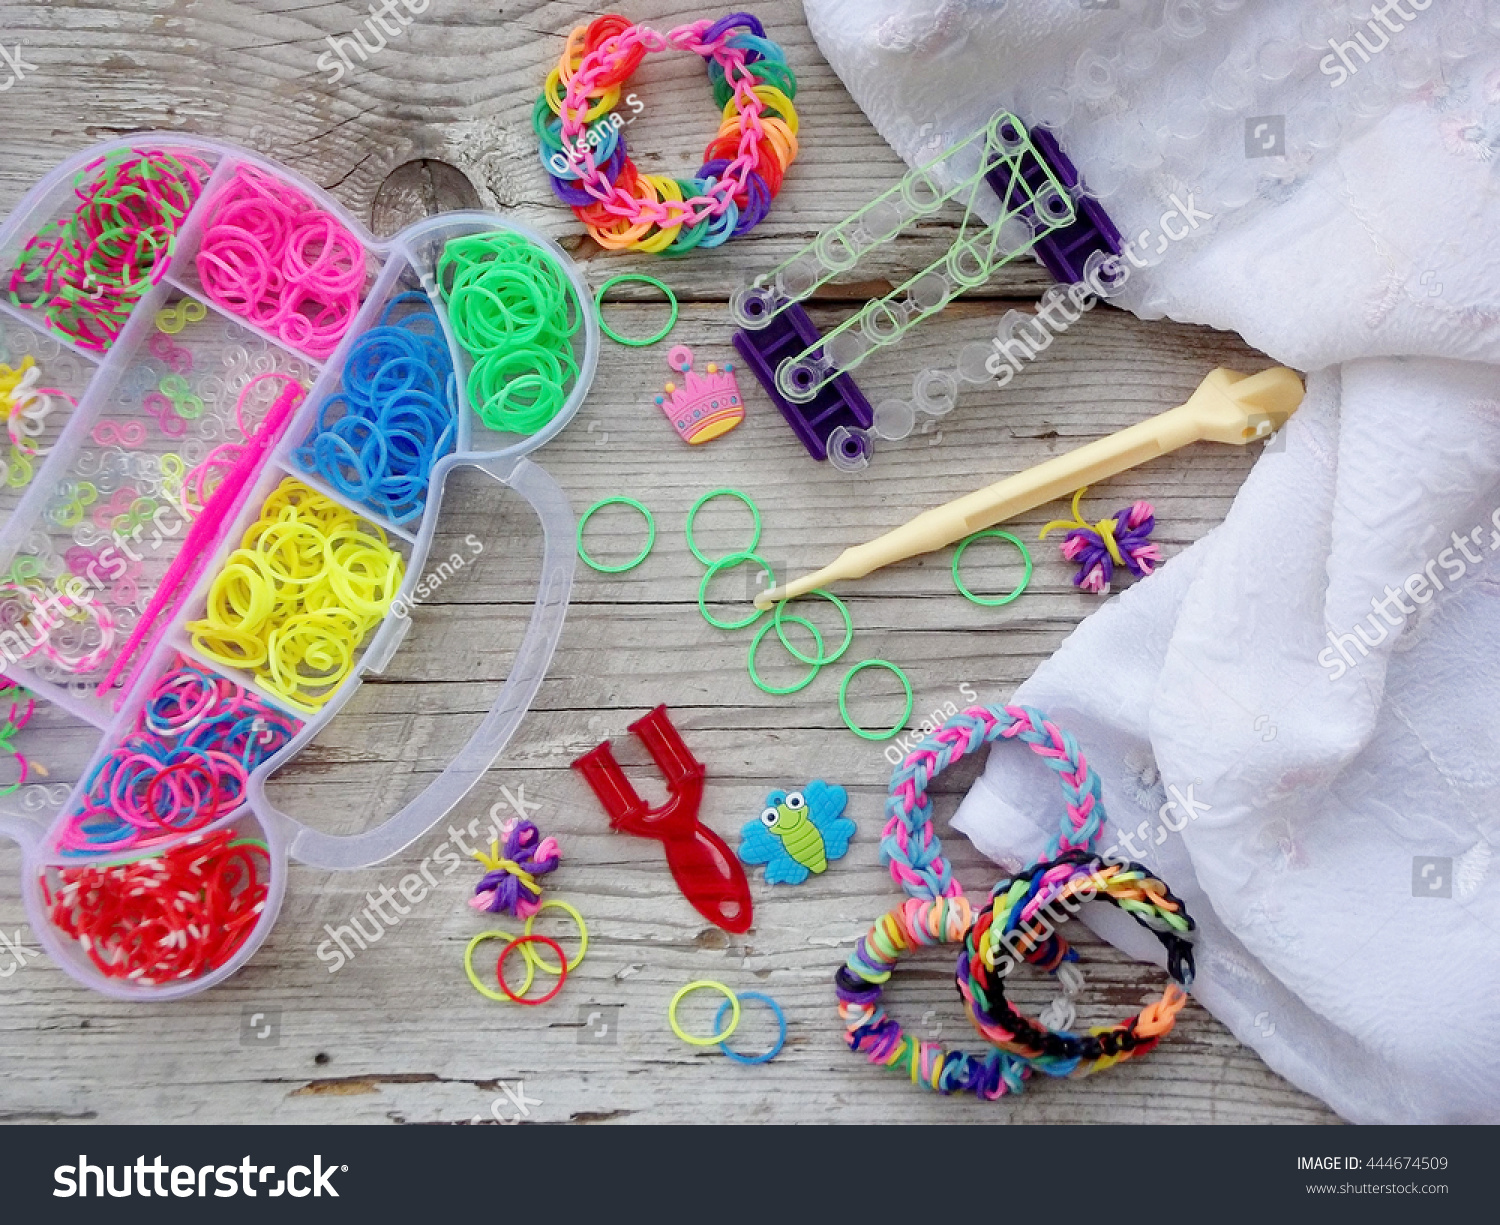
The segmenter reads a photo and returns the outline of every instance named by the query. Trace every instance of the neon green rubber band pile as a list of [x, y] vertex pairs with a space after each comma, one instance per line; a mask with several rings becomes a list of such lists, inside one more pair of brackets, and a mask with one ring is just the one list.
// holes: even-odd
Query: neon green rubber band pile
[[523, 236], [506, 230], [449, 239], [436, 266], [436, 278], [456, 339], [473, 361], [465, 389], [474, 412], [490, 429], [529, 435], [546, 427], [562, 410], [579, 374], [573, 343], [587, 307], [580, 302], [572, 280], [551, 253]]

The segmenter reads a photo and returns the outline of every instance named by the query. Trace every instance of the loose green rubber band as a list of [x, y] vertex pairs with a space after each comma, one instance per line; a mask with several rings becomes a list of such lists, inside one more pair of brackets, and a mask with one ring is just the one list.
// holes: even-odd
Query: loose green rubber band
[[[623, 273], [610, 278], [603, 283], [596, 292], [594, 302], [596, 318], [601, 331], [607, 336], [618, 343], [632, 347], [645, 347], [660, 342], [670, 333], [678, 318], [679, 307], [677, 298], [671, 289], [659, 279], [641, 273]], [[614, 285], [627, 282], [648, 284], [661, 290], [667, 297], [670, 307], [670, 317], [667, 323], [658, 333], [646, 338], [628, 338], [619, 335], [610, 328], [603, 318], [602, 303], [605, 292]]]
[[[952, 574], [958, 591], [969, 600], [978, 605], [989, 607], [1002, 606], [1014, 600], [1027, 589], [1033, 572], [1033, 562], [1026, 546], [1021, 539], [1006, 531], [998, 529], [987, 529], [973, 534], [961, 542], [955, 550], [952, 562]], [[1001, 538], [1010, 542], [1019, 549], [1024, 563], [1024, 573], [1021, 582], [1008, 595], [993, 599], [976, 596], [965, 585], [960, 574], [960, 559], [969, 545], [985, 537]]]
[[[765, 560], [753, 552], [746, 551], [729, 555], [710, 564], [700, 584], [698, 595], [698, 606], [704, 618], [711, 626], [724, 630], [735, 630], [745, 628], [754, 623], [766, 610], [755, 608], [747, 618], [733, 622], [718, 621], [707, 611], [706, 594], [709, 583], [720, 571], [747, 561], [754, 561], [765, 574], [773, 586], [775, 581], [772, 569]], [[818, 647], [821, 651], [821, 640]]]
[[697, 513], [704, 504], [716, 497], [725, 496], [737, 498], [747, 506], [753, 516], [754, 526], [754, 533], [751, 541], [742, 552], [752, 552], [759, 542], [762, 531], [762, 522], [757, 506], [744, 492], [728, 487], [713, 490], [700, 496], [693, 504], [688, 514], [685, 527], [687, 543], [693, 555], [706, 567], [715, 564], [696, 547], [693, 531], [693, 527]]
[[[842, 681], [839, 692], [839, 705], [840, 713], [847, 727], [858, 736], [866, 740], [879, 741], [892, 738], [904, 728], [914, 709], [914, 699], [912, 687], [904, 672], [895, 664], [879, 659], [869, 659], [857, 664], [847, 672]], [[851, 680], [858, 672], [871, 667], [881, 667], [893, 672], [902, 682], [906, 696], [905, 710], [899, 721], [888, 730], [876, 733], [865, 730], [855, 723], [848, 712], [846, 701], [847, 691]]]
[[[576, 536], [576, 546], [579, 557], [587, 565], [596, 571], [609, 574], [625, 572], [641, 564], [650, 553], [654, 545], [656, 530], [653, 516], [647, 507], [635, 499], [624, 496], [612, 496], [600, 500], [588, 508], [579, 520]], [[602, 507], [620, 503], [635, 508], [644, 515], [648, 528], [648, 538], [646, 544], [635, 558], [621, 565], [604, 565], [592, 559], [584, 548], [583, 537], [585, 526], [591, 516]]]
[[[807, 594], [820, 596], [832, 602], [839, 610], [844, 620], [845, 635], [840, 647], [830, 655], [813, 658], [804, 655], [791, 644], [782, 630], [784, 610], [789, 600], [777, 603], [772, 623], [782, 644], [793, 657], [805, 663], [821, 666], [835, 662], [845, 653], [851, 644], [854, 634], [852, 617], [846, 605], [836, 596], [824, 589], [815, 589]], [[802, 620], [793, 616], [792, 620]], [[821, 641], [819, 647], [821, 653]]]
[[[777, 687], [766, 684], [757, 674], [755, 662], [757, 647], [775, 623], [768, 622], [757, 632], [750, 645], [747, 661], [748, 672], [753, 683], [765, 693], [777, 696], [798, 692], [812, 682], [821, 670], [821, 665], [813, 663], [807, 677], [786, 687]], [[817, 650], [821, 653], [823, 645], [821, 633], [811, 622], [801, 617], [793, 615], [786, 619], [810, 629], [817, 644]], [[786, 640], [782, 634], [779, 625], [775, 625], [784, 645]]]

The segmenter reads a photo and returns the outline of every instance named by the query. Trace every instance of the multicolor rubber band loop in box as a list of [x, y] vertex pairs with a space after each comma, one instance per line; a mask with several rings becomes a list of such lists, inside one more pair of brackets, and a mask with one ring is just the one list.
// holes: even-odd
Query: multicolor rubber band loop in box
[[[647, 347], [658, 343], [668, 335], [676, 324], [679, 313], [678, 299], [670, 287], [658, 279], [644, 274], [626, 273], [614, 276], [605, 281], [595, 293], [594, 306], [597, 323], [602, 333], [618, 343], [630, 347]], [[632, 338], [619, 335], [606, 322], [603, 312], [603, 299], [607, 290], [620, 283], [639, 283], [649, 285], [659, 289], [665, 294], [670, 310], [668, 322], [656, 333], [644, 338]]]
[[[195, 979], [223, 967], [238, 954], [264, 915], [271, 874], [266, 844], [229, 828], [206, 834], [195, 834], [162, 851], [123, 863], [43, 868], [41, 888], [54, 927], [75, 941], [102, 975], [144, 987]], [[56, 871], [55, 887], [47, 878]]]
[[0, 798], [13, 794], [25, 784], [30, 772], [30, 764], [25, 754], [17, 750], [10, 742], [13, 737], [26, 727], [35, 711], [36, 705], [34, 697], [26, 689], [6, 682], [0, 688], [0, 707], [9, 702], [9, 714], [0, 717], [0, 752], [9, 753], [15, 760], [18, 773], [16, 780], [0, 788]]
[[[714, 577], [722, 571], [748, 561], [753, 562], [760, 567], [767, 579], [768, 585], [774, 585], [774, 575], [769, 563], [752, 551], [730, 554], [710, 564], [700, 584], [698, 595], [698, 606], [703, 617], [712, 627], [730, 631], [745, 628], [752, 624], [763, 614], [764, 610], [756, 608], [747, 617], [733, 622], [719, 621], [708, 612], [706, 598], [708, 586]], [[818, 645], [821, 651], [821, 638]]]
[[761, 517], [755, 502], [746, 494], [736, 489], [726, 487], [708, 491], [695, 500], [688, 513], [685, 529], [688, 546], [694, 557], [707, 567], [716, 564], [695, 545], [694, 525], [697, 514], [706, 503], [718, 497], [731, 497], [740, 500], [750, 511], [753, 518], [753, 538], [739, 553], [752, 553], [760, 541], [762, 530]]
[[[894, 737], [904, 728], [914, 709], [914, 696], [910, 681], [900, 667], [888, 661], [877, 659], [870, 659], [858, 663], [845, 674], [839, 689], [839, 705], [840, 713], [847, 727], [858, 736], [866, 740], [881, 741]], [[849, 714], [847, 706], [847, 690], [854, 676], [864, 669], [873, 667], [883, 668], [895, 674], [903, 685], [906, 702], [903, 714], [891, 728], [882, 732], [871, 732], [858, 725]]]
[[[621, 495], [603, 498], [590, 506], [579, 520], [576, 535], [576, 548], [581, 560], [596, 571], [609, 574], [620, 573], [633, 569], [644, 561], [654, 546], [656, 530], [653, 516], [647, 507], [635, 499]], [[617, 504], [629, 506], [641, 512], [645, 518], [648, 529], [648, 538], [640, 553], [632, 559], [622, 564], [612, 566], [599, 563], [590, 557], [583, 544], [585, 526], [592, 515], [603, 507]]]
[[[797, 152], [796, 81], [779, 46], [767, 38], [758, 19], [737, 12], [714, 22], [703, 20], [660, 33], [610, 13], [572, 31], [532, 113], [541, 159], [557, 196], [572, 209], [601, 247], [673, 254], [715, 246], [749, 231], [765, 217]], [[629, 156], [615, 109], [622, 89], [647, 54], [670, 48], [691, 51], [703, 58], [724, 120], [697, 173], [686, 181], [641, 174]]]
[[[215, 770], [201, 761], [187, 760], [169, 765], [155, 772], [145, 787], [145, 812], [151, 821], [165, 831], [176, 833], [194, 830], [212, 823], [219, 813], [221, 795]], [[172, 805], [163, 816], [158, 807], [157, 796], [164, 789]], [[180, 824], [169, 821], [168, 817], [178, 811], [187, 811], [188, 819]], [[179, 785], [173, 776], [182, 771], [192, 771], [187, 785]], [[203, 812], [205, 800], [210, 806]]]
[[[1000, 529], [988, 529], [977, 532], [960, 542], [955, 549], [952, 560], [952, 574], [957, 589], [965, 598], [978, 605], [989, 607], [1004, 606], [1017, 598], [1027, 589], [1033, 573], [1033, 563], [1026, 545], [1015, 535]], [[1024, 573], [1022, 579], [1010, 593], [998, 598], [988, 598], [975, 595], [964, 583], [960, 571], [960, 561], [965, 550], [976, 541], [987, 537], [1003, 539], [1015, 545], [1020, 552], [1024, 565]]]
[[[894, 878], [911, 897], [878, 921], [835, 976], [848, 1045], [874, 1062], [909, 1073], [913, 1081], [943, 1094], [967, 1090], [986, 1100], [1021, 1091], [1033, 1071], [1067, 1075], [1065, 1061], [1046, 1052], [1046, 1031], [1036, 1038], [1014, 1021], [985, 981], [984, 1023], [1007, 1030], [1006, 1042], [1034, 1041], [1040, 1049], [1039, 1061], [997, 1046], [981, 1057], [908, 1038], [882, 1005], [883, 990], [900, 958], [921, 945], [965, 943], [977, 924], [935, 833], [928, 784], [947, 766], [998, 739], [1011, 739], [1029, 745], [1060, 778], [1066, 812], [1045, 860], [1025, 876], [1000, 883], [1000, 910], [991, 898], [989, 925], [972, 937], [974, 947], [987, 946], [998, 917], [1002, 934], [1013, 920], [1033, 922], [1047, 887], [1053, 900], [1067, 883], [1076, 889], [1080, 865], [1097, 864], [1090, 852], [1105, 819], [1099, 779], [1072, 738], [1031, 707], [976, 705], [951, 718], [910, 752], [892, 776], [881, 850]], [[1146, 917], [1148, 927], [1185, 942], [1192, 924], [1168, 892], [1127, 864], [1121, 876], [1117, 905]], [[1177, 984], [1132, 1023], [1141, 1039], [1130, 1053], [1143, 1053], [1167, 1030], [1181, 1004]], [[1023, 960], [1053, 971], [1071, 952], [1061, 940], [1033, 928], [1017, 949]], [[1118, 1052], [1092, 1061], [1090, 1071], [1118, 1061], [1125, 1041], [1114, 1040]], [[1178, 950], [1173, 976], [1191, 977], [1191, 961]], [[966, 972], [974, 962], [967, 945], [958, 965]], [[1064, 1046], [1071, 1035], [1054, 1035]]]
[[180, 658], [151, 690], [131, 732], [96, 765], [86, 779], [82, 796], [55, 839], [56, 848], [65, 855], [108, 849], [114, 852], [148, 846], [207, 825], [239, 808], [247, 795], [249, 775], [300, 731], [301, 723], [244, 688]]
[[119, 150], [96, 160], [75, 176], [72, 186], [76, 200], [70, 216], [48, 223], [24, 245], [4, 286], [13, 306], [42, 313], [46, 326], [83, 348], [102, 353], [114, 343], [140, 298], [164, 276], [175, 253], [177, 233], [212, 174], [213, 166], [184, 151], [167, 149]]
[[[755, 1065], [767, 1063], [776, 1057], [784, 1047], [787, 1035], [787, 1024], [785, 1016], [779, 1005], [769, 996], [759, 992], [740, 992], [738, 997], [741, 1001], [756, 1000], [766, 1004], [773, 1014], [778, 1026], [778, 1036], [774, 1044], [764, 1053], [753, 1056], [746, 1056], [731, 1049], [726, 1041], [719, 1043], [719, 1050], [734, 1062], [746, 1065]], [[731, 1007], [731, 1001], [725, 1000], [720, 1006], [714, 1022], [716, 1028], [723, 1025], [725, 1011]]]
[[[682, 1042], [696, 1046], [712, 1046], [725, 1042], [733, 1034], [739, 1023], [741, 1014], [740, 999], [730, 988], [719, 982], [711, 980], [698, 980], [682, 986], [671, 999], [668, 1011], [668, 1018], [672, 1031]], [[706, 1038], [693, 1037], [684, 1031], [677, 1018], [677, 1010], [680, 1003], [689, 993], [705, 989], [717, 990], [726, 997], [726, 1002], [733, 1010], [728, 1026]], [[715, 1021], [717, 1027], [721, 1022]]]

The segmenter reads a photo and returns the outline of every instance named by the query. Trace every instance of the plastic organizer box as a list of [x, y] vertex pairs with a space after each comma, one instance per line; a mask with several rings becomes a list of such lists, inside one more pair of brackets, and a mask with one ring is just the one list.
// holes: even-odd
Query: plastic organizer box
[[[51, 766], [48, 782], [0, 789], [0, 831], [22, 846], [24, 903], [37, 938], [74, 979], [116, 998], [159, 1000], [188, 996], [224, 980], [251, 957], [276, 921], [291, 859], [326, 870], [367, 867], [401, 851], [445, 816], [493, 764], [531, 704], [559, 639], [573, 575], [573, 513], [561, 488], [528, 457], [572, 419], [592, 382], [600, 343], [585, 281], [557, 244], [505, 219], [474, 211], [431, 217], [382, 242], [315, 185], [246, 151], [202, 138], [154, 133], [95, 147], [50, 173], [0, 228], [0, 402], [11, 437], [0, 495], [0, 672], [45, 711], [28, 723], [17, 692], [0, 746]], [[383, 670], [411, 625], [404, 612], [424, 570], [449, 472], [477, 467], [530, 502], [545, 539], [538, 600], [507, 680], [476, 732], [421, 794], [374, 829], [342, 837], [313, 830], [275, 807], [265, 782], [309, 743], [351, 698], [365, 674]], [[480, 269], [501, 305], [477, 326], [539, 336], [527, 311], [550, 304], [551, 400], [516, 393], [546, 382], [514, 355], [477, 353], [456, 323], [459, 279], [484, 241], [504, 248]], [[506, 259], [543, 271], [545, 293], [507, 273]], [[506, 409], [471, 401], [476, 386]]]

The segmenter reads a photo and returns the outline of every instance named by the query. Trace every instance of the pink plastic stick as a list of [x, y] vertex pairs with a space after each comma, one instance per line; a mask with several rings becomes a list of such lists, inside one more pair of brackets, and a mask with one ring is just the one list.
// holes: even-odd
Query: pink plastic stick
[[204, 504], [180, 550], [110, 670], [96, 690], [96, 696], [104, 696], [149, 633], [152, 637], [138, 664], [130, 673], [121, 692], [121, 701], [172, 619], [166, 608], [181, 589], [190, 588], [202, 574], [211, 555], [212, 546], [225, 522], [234, 517], [267, 452], [285, 431], [305, 392], [299, 384], [290, 381], [268, 412], [259, 430], [246, 444], [245, 449]]

